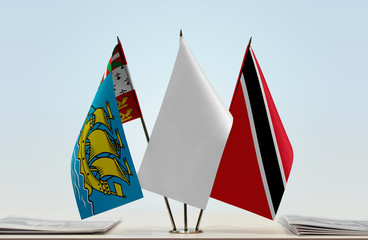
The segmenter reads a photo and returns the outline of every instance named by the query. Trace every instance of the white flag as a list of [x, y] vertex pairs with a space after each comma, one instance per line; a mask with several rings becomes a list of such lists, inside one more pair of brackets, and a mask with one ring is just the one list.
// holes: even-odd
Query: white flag
[[208, 80], [182, 37], [181, 36], [179, 50], [175, 64], [167, 90], [147, 148], [138, 174], [141, 185], [144, 189], [157, 193], [201, 209], [205, 209], [210, 195], [219, 164], [232, 124], [232, 116], [219, 97]]

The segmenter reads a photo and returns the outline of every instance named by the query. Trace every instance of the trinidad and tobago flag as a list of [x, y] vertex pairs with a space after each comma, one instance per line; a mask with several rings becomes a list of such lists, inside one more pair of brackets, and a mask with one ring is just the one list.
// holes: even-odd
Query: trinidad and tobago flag
[[223, 153], [212, 191], [211, 197], [254, 213], [270, 219], [274, 219], [280, 204], [293, 162], [293, 150], [274, 103], [262, 72], [254, 53], [249, 42], [244, 58], [230, 107], [230, 111], [233, 116], [233, 125]]

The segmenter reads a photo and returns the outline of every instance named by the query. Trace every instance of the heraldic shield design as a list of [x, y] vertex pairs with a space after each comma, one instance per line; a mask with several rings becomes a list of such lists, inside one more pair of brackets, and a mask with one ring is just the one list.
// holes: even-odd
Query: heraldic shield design
[[82, 128], [76, 144], [74, 148], [71, 164], [71, 172], [74, 191], [81, 218], [86, 218], [136, 200], [142, 198], [143, 196], [127, 143], [124, 132], [114, 91], [112, 76], [109, 74], [100, 85]]

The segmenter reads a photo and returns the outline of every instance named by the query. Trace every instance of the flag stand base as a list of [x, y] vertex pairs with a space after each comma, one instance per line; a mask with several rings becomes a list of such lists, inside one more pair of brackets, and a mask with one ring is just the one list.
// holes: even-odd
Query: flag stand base
[[196, 230], [194, 229], [190, 230], [178, 229], [176, 230], [170, 230], [169, 233], [178, 234], [194, 234], [203, 233], [203, 231], [201, 230]]
[[168, 201], [167, 197], [165, 196], [164, 198], [169, 212], [170, 218], [172, 225], [173, 229], [169, 231], [169, 233], [178, 234], [194, 234], [203, 233], [203, 231], [199, 229], [200, 224], [203, 212], [203, 209], [201, 209], [197, 222], [195, 229], [188, 229], [187, 209], [187, 205], [188, 204], [184, 203], [184, 229], [177, 229], [171, 212]]

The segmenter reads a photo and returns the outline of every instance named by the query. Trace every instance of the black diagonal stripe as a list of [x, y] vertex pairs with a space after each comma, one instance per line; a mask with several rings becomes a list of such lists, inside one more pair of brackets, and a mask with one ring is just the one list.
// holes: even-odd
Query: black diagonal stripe
[[260, 150], [261, 156], [272, 201], [276, 215], [284, 190], [284, 186], [279, 164], [268, 118], [265, 104], [262, 92], [260, 80], [258, 77], [254, 61], [249, 49], [243, 66], [242, 73], [244, 77], [253, 116], [256, 133]]

